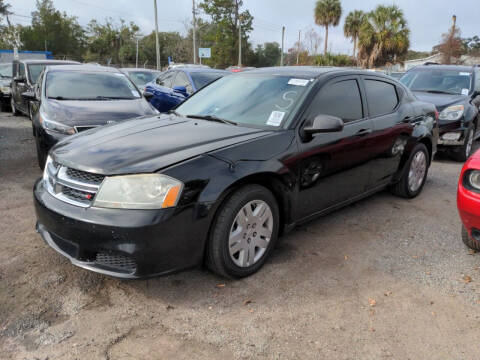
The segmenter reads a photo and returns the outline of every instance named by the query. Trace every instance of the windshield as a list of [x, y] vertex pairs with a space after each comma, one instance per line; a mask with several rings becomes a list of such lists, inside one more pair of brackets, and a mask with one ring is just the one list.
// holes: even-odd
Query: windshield
[[30, 64], [32, 65], [28, 65], [29, 74], [31, 85], [36, 84], [37, 81], [39, 76], [43, 70], [47, 65], [45, 64]]
[[123, 74], [117, 73], [95, 72], [88, 73], [77, 71], [53, 71], [47, 73], [46, 88], [46, 96], [49, 98], [55, 98], [59, 100], [93, 100], [116, 99], [136, 99], [141, 97], [137, 90], [128, 78]]
[[278, 128], [287, 122], [297, 106], [298, 100], [310, 86], [312, 82], [307, 79], [296, 79], [288, 76], [247, 74], [242, 74], [226, 76], [207, 87], [186, 101], [175, 110], [182, 116], [210, 116], [246, 125], [251, 125], [255, 127]]
[[216, 80], [226, 75], [227, 74], [216, 72], [191, 72], [190, 75], [194, 83], [195, 87], [197, 91]]
[[142, 86], [155, 79], [160, 73], [158, 70], [158, 72], [152, 71], [127, 71], [130, 78], [137, 86]]
[[7, 78], [11, 78], [12, 76], [12, 64], [0, 64], [0, 77]]
[[472, 73], [467, 71], [436, 69], [421, 69], [417, 70], [411, 70], [402, 77], [400, 81], [412, 91], [436, 92], [440, 93], [468, 95], [471, 87]]

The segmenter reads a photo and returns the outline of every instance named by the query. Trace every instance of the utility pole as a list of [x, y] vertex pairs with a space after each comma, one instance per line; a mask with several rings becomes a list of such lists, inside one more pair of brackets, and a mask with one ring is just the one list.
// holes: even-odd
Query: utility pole
[[139, 47], [139, 39], [137, 35], [136, 40], [136, 68], [138, 68], [138, 63]]
[[301, 34], [301, 30], [299, 30], [298, 44], [297, 55], [296, 64], [299, 65], [299, 60], [300, 48]]
[[158, 33], [158, 23], [157, 6], [157, 2], [158, 1], [154, 0], [155, 21], [155, 29], [156, 49], [156, 62], [157, 70], [159, 70], [161, 69], [160, 58], [160, 49]]
[[241, 32], [241, 18], [239, 18], [239, 51], [238, 66], [241, 67], [242, 65], [242, 52], [241, 41], [242, 43], [241, 37], [242, 33]]
[[193, 63], [195, 64], [197, 63], [197, 59], [196, 40], [196, 15], [195, 0], [192, 0], [192, 5], [193, 23]]
[[284, 64], [284, 42], [285, 30], [285, 26], [283, 26], [282, 29], [282, 50], [281, 55], [280, 66], [283, 66]]

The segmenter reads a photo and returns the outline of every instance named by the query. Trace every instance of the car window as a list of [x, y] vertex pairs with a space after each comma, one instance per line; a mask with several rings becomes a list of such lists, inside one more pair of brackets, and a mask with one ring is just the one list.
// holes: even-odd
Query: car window
[[158, 78], [157, 79], [157, 83], [158, 85], [170, 88], [172, 88], [172, 84], [177, 71], [170, 71]]
[[183, 71], [179, 71], [173, 82], [172, 88], [177, 86], [181, 86], [186, 88], [189, 94], [193, 92], [193, 89], [187, 76]]
[[25, 76], [25, 67], [23, 63], [19, 63], [19, 67], [18, 76], [21, 77]]
[[480, 69], [477, 69], [476, 72], [475, 89], [476, 91], [480, 91]]
[[193, 81], [195, 85], [197, 91], [208, 85], [214, 81], [226, 75], [225, 73], [217, 72], [192, 72], [191, 75]]
[[394, 110], [398, 103], [398, 98], [396, 90], [394, 85], [383, 81], [375, 80], [365, 80], [365, 87], [370, 116], [376, 116], [389, 113]]
[[40, 74], [44, 69], [47, 65], [45, 64], [36, 64], [32, 65], [28, 65], [29, 76], [31, 84], [36, 84], [37, 81]]
[[0, 77], [3, 78], [11, 78], [12, 76], [12, 65], [10, 64], [0, 64]]
[[153, 80], [159, 73], [158, 72], [148, 71], [127, 71], [128, 74], [131, 80], [138, 86], [142, 86]]
[[439, 93], [468, 95], [471, 88], [472, 72], [456, 69], [419, 68], [411, 70], [399, 80], [412, 91]]
[[328, 115], [340, 117], [345, 123], [363, 118], [363, 111], [360, 92], [358, 82], [353, 79], [349, 80], [343, 80], [332, 84], [328, 84], [321, 89], [315, 97], [310, 106], [307, 119], [312, 119], [319, 115]]

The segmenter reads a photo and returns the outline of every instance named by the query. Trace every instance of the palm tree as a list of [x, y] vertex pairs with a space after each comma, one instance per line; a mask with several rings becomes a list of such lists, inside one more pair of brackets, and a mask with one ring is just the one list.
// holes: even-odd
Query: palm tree
[[357, 41], [359, 34], [361, 26], [365, 19], [365, 13], [360, 10], [356, 10], [349, 13], [345, 20], [344, 29], [344, 36], [352, 38], [353, 44], [354, 45], [353, 52], [353, 57], [356, 58]]
[[361, 26], [359, 36], [359, 58], [363, 67], [372, 67], [376, 65], [383, 65], [387, 63], [394, 63], [405, 57], [409, 47], [409, 39], [410, 31], [408, 27], [402, 11], [396, 5], [388, 6], [379, 5], [375, 10], [366, 15], [366, 19]]
[[337, 26], [339, 23], [342, 11], [340, 0], [318, 0], [315, 7], [314, 13], [315, 19], [315, 23], [320, 26], [325, 26], [326, 33], [325, 37], [324, 54], [328, 53], [327, 52], [328, 36], [328, 29], [330, 25]]

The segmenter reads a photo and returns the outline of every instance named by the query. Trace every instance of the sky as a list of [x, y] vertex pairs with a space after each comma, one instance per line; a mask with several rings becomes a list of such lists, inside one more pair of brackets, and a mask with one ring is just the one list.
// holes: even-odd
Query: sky
[[[328, 48], [331, 52], [352, 54], [353, 46], [350, 40], [343, 36], [343, 25], [346, 15], [353, 10], [370, 11], [380, 4], [390, 5], [395, 4], [403, 10], [411, 32], [411, 49], [419, 51], [430, 51], [432, 47], [440, 42], [442, 33], [447, 32], [451, 25], [452, 14], [457, 15], [457, 25], [460, 29], [463, 37], [480, 36], [480, 11], [479, 0], [371, 0], [341, 0], [342, 8], [342, 17], [339, 26], [329, 30]], [[314, 24], [313, 11], [317, 0], [244, 0], [244, 8], [248, 9], [254, 18], [254, 30], [250, 35], [250, 40], [254, 45], [274, 41], [281, 43], [282, 26], [286, 26], [285, 41], [285, 50], [293, 46], [298, 39], [299, 29], [303, 34], [310, 28], [315, 29], [323, 39], [326, 30]], [[137, 23], [140, 27], [143, 34], [149, 34], [154, 28], [153, 0], [53, 0], [55, 8], [77, 16], [80, 24], [85, 25], [94, 18], [102, 22], [106, 17], [120, 18]], [[158, 6], [159, 31], [173, 31], [186, 32], [186, 25], [192, 18], [192, 0], [157, 0]], [[35, 9], [35, 0], [5, 0], [12, 5], [12, 10], [16, 15], [11, 16], [15, 22], [26, 25], [30, 22], [29, 16]], [[208, 18], [204, 13], [201, 17]]]

